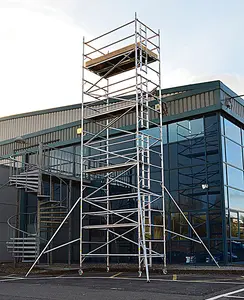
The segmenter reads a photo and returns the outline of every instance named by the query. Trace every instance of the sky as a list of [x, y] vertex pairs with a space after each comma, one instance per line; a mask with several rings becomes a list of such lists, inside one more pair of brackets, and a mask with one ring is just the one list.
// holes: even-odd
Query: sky
[[78, 103], [81, 101], [81, 67], [82, 37], [92, 38], [133, 19], [136, 11], [140, 20], [155, 29], [160, 29], [161, 33], [162, 68], [162, 88], [211, 80], [221, 80], [238, 94], [244, 94], [244, 66], [243, 51], [244, 47], [243, 30], [243, 22], [244, 0], [238, 0], [134, 0], [0, 0], [0, 117], [36, 110]]

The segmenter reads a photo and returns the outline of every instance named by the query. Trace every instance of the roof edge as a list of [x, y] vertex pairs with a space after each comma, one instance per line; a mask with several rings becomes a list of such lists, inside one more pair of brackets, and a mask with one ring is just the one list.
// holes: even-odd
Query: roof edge
[[[191, 90], [202, 89], [203, 87], [214, 88], [219, 88], [222, 86], [231, 91], [230, 89], [219, 80], [213, 80], [215, 81], [211, 81], [196, 83], [168, 88], [166, 88], [162, 89], [162, 94], [175, 93], [183, 91], [187, 91]], [[77, 103], [79, 104], [74, 104], [57, 107], [29, 112], [2, 117], [0, 118], [0, 122], [3, 121], [31, 116], [47, 114], [49, 113], [63, 111], [77, 109], [81, 107], [81, 103]], [[232, 91], [232, 93], [236, 94]]]

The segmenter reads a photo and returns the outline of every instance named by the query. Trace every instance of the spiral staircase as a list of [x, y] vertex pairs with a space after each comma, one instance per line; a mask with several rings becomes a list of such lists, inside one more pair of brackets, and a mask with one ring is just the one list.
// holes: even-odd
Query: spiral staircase
[[[39, 254], [41, 249], [47, 242], [51, 235], [63, 220], [68, 211], [68, 199], [70, 191], [67, 179], [65, 179], [62, 173], [55, 170], [51, 170], [49, 166], [38, 166], [38, 164], [23, 163], [12, 157], [9, 157], [9, 170], [10, 172], [8, 184], [22, 190], [26, 193], [35, 194], [37, 201], [35, 213], [22, 213], [10, 217], [7, 222], [9, 226], [9, 241], [6, 243], [8, 252], [12, 254], [12, 256], [16, 262], [22, 262], [29, 263], [35, 261]], [[49, 188], [45, 187], [44, 181], [49, 183]], [[41, 155], [45, 155], [45, 151], [42, 150]], [[24, 227], [19, 224], [23, 223], [26, 225]], [[56, 187], [54, 191], [54, 182]], [[65, 189], [66, 193], [62, 193]], [[46, 260], [50, 260], [49, 256]]]

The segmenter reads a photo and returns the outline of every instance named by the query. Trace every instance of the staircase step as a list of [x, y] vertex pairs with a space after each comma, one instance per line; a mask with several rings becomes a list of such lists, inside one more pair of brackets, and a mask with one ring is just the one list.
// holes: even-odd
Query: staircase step
[[[56, 225], [57, 226], [45, 225], [41, 225], [41, 232], [46, 232], [46, 229], [57, 229], [58, 226]], [[66, 224], [68, 223], [64, 223], [64, 225]], [[60, 224], [59, 222], [58, 224]]]
[[20, 179], [25, 178], [34, 178], [34, 179], [39, 177], [39, 174], [29, 173], [21, 173], [16, 175], [12, 175], [11, 174], [10, 179], [15, 179], [22, 178]]
[[21, 178], [15, 177], [17, 178], [13, 177], [11, 177], [9, 178], [11, 182], [15, 182], [26, 183], [38, 184], [38, 178]]
[[22, 262], [25, 263], [34, 263], [35, 261], [35, 259], [31, 260], [33, 259], [22, 259]]
[[47, 220], [49, 219], [56, 220], [54, 219], [59, 220], [63, 220], [64, 218], [64, 216], [43, 216], [39, 218], [41, 219], [39, 220]]
[[34, 237], [24, 237], [26, 238], [16, 237], [17, 238], [13, 237], [15, 238], [10, 238], [10, 240], [36, 240], [36, 239], [35, 235]]
[[38, 179], [39, 175], [37, 174], [38, 175], [32, 174], [26, 174], [28, 175], [24, 174], [21, 174], [17, 175], [13, 175], [8, 178], [16, 180], [17, 179], [24, 179], [28, 178], [27, 179], [31, 178], [34, 179]]
[[36, 255], [23, 255], [19, 254], [21, 255], [14, 255], [15, 258], [32, 258], [34, 259], [38, 256]]
[[40, 211], [43, 211], [51, 209], [64, 209], [62, 210], [66, 209], [67, 211], [67, 207], [63, 206], [54, 206], [50, 207], [44, 207], [46, 208], [42, 207], [41, 206]]
[[55, 224], [57, 223], [55, 222], [60, 223], [63, 221], [63, 217], [62, 219], [56, 219], [58, 218], [54, 219], [56, 218], [51, 219], [53, 218], [48, 218], [44, 219], [41, 219], [40, 221], [41, 223], [45, 223], [49, 222]]
[[11, 253], [15, 254], [16, 253], [24, 255], [28, 253], [29, 255], [33, 254], [37, 254], [37, 250], [31, 250], [25, 251], [25, 249], [21, 250], [11, 251]]
[[49, 224], [59, 224], [62, 222], [60, 221], [53, 221], [45, 220], [41, 221], [43, 220], [39, 221], [42, 223]]
[[34, 169], [34, 170], [25, 171], [20, 173], [21, 174], [34, 174], [38, 173], [39, 175], [39, 170], [38, 169]]
[[65, 214], [68, 212], [64, 211], [55, 211], [51, 212], [41, 211], [42, 216], [44, 214]]
[[19, 246], [24, 245], [34, 245], [37, 243], [35, 242], [19, 242], [21, 241], [16, 242], [12, 241], [8, 241], [7, 243], [6, 241], [7, 245], [11, 245], [9, 246], [14, 245], [12, 246], [17, 245], [21, 245]]
[[14, 186], [19, 189], [23, 189], [23, 188], [27, 189], [31, 192], [37, 192], [38, 190], [38, 188], [36, 187], [32, 188], [34, 187], [28, 187], [24, 185], [19, 185], [14, 183], [10, 183], [11, 186], [15, 185]]
[[29, 249], [34, 250], [32, 249], [37, 249], [37, 245], [28, 246], [24, 245], [13, 245], [15, 244], [11, 245], [7, 244], [7, 248], [11, 249], [9, 248], [22, 249], [24, 246], [25, 249]]
[[52, 200], [51, 200], [44, 202], [40, 202], [40, 205], [43, 206], [47, 204], [60, 204], [60, 201]]

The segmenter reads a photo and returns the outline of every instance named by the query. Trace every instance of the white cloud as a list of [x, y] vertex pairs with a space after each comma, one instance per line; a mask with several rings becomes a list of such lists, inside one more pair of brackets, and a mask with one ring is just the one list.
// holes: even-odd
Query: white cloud
[[162, 87], [165, 88], [189, 84], [195, 81], [195, 76], [193, 76], [189, 70], [182, 68], [175, 69], [169, 70], [162, 70]]
[[[81, 78], [80, 74], [81, 66], [82, 36], [88, 36], [81, 28], [74, 25], [73, 19], [64, 14], [61, 10], [54, 8], [45, 1], [21, 0], [22, 8], [0, 8], [0, 100], [1, 104], [0, 117], [12, 114], [70, 104], [79, 103], [81, 99]], [[165, 55], [162, 70], [163, 78], [162, 82], [163, 88], [211, 80], [221, 80], [236, 92], [240, 94], [244, 94], [244, 77], [236, 74], [214, 72], [210, 67], [217, 63], [214, 57], [220, 56], [210, 51], [212, 56], [205, 56], [204, 62], [199, 59], [201, 52], [196, 56], [191, 48], [184, 47], [179, 51], [171, 52]], [[196, 59], [205, 65], [207, 57], [212, 57], [207, 66], [209, 73], [196, 63]], [[13, 0], [10, 2], [19, 3], [21, 1]], [[200, 70], [205, 73], [199, 74]]]
[[2, 8], [0, 12], [0, 97], [1, 105], [0, 116], [69, 104], [80, 102], [80, 79], [82, 40], [82, 35], [88, 35], [79, 28], [72, 24], [70, 19], [52, 15], [46, 15], [40, 12], [27, 10], [22, 8]]
[[243, 95], [244, 93], [244, 76], [239, 75], [234, 73], [220, 73], [212, 74], [212, 73], [200, 75], [190, 71], [190, 70], [182, 68], [167, 70], [163, 71], [163, 78], [162, 82], [163, 84], [163, 88], [165, 88], [196, 83], [216, 80], [220, 80], [221, 81], [236, 93], [239, 95]]

